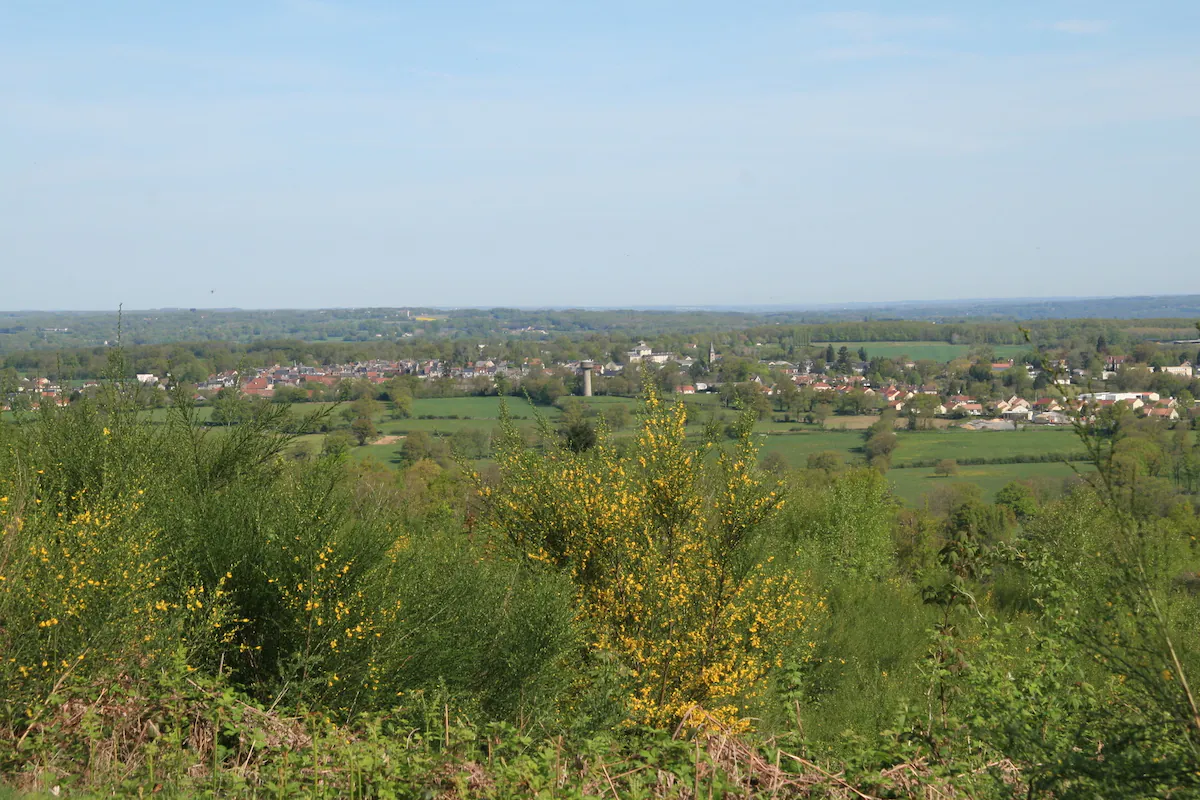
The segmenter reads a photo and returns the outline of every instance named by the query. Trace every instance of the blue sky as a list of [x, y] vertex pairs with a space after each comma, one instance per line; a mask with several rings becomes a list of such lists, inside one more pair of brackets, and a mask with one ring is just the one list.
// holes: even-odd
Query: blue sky
[[786, 304], [1014, 296], [1200, 293], [1200, 2], [905, 2], [837, 4], [794, 2], [435, 2], [288, 0], [221, 2], [0, 0], [0, 309], [229, 306], [252, 307], [533, 305]]

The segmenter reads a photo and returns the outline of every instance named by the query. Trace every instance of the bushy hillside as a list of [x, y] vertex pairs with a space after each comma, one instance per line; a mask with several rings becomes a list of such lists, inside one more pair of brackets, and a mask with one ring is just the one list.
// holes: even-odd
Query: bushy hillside
[[134, 389], [115, 380], [97, 396], [0, 426], [0, 772], [12, 790], [98, 795], [152, 793], [246, 796], [544, 797], [813, 797], [1190, 797], [1200, 785], [1200, 716], [1192, 684], [1200, 643], [1196, 507], [1169, 474], [1182, 439], [1153, 435], [1117, 412], [1079, 430], [1096, 467], [1073, 482], [1013, 481], [986, 503], [977, 488], [949, 481], [919, 511], [901, 507], [877, 470], [832, 464], [774, 475], [760, 469], [750, 414], [733, 433], [687, 425], [685, 408], [647, 392], [632, 437], [554, 429], [546, 420], [535, 442], [505, 417], [493, 465], [417, 463], [395, 472], [291, 448], [295, 425], [286, 406], [261, 403], [235, 425], [200, 427], [183, 401], [158, 423], [139, 413]]

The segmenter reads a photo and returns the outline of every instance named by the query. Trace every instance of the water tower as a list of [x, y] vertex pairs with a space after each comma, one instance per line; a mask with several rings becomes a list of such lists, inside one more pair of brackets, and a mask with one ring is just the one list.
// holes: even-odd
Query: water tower
[[590, 360], [584, 360], [580, 362], [583, 375], [583, 396], [588, 397], [592, 397], [592, 375], [594, 367], [594, 362]]

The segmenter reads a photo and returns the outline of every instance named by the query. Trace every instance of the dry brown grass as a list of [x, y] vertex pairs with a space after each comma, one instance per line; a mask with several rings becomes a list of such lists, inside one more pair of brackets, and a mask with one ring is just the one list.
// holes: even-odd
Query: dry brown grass
[[[309, 727], [314, 721], [255, 707], [191, 682], [188, 692], [151, 701], [136, 697], [136, 683], [122, 679], [98, 690], [92, 700], [68, 700], [24, 731], [9, 731], [0, 746], [14, 747], [18, 738], [40, 742], [36, 757], [22, 772], [4, 776], [0, 783], [22, 792], [52, 791], [58, 785], [94, 789], [127, 788], [133, 775], [140, 780], [159, 740], [176, 742], [186, 754], [174, 776], [163, 775], [148, 791], [158, 792], [163, 778], [201, 788], [213, 785], [214, 755], [218, 742], [224, 747], [218, 782], [228, 784], [233, 777], [242, 788], [265, 787], [277, 776], [280, 753], [290, 753], [297, 785], [335, 796], [362, 784], [365, 773], [346, 762], [356, 743], [370, 745], [349, 729], [338, 729], [337, 740], [349, 749], [319, 753], [329, 742], [315, 743]], [[673, 734], [695, 753], [690, 767], [664, 768], [638, 755], [618, 755], [612, 750], [590, 756], [572, 752], [561, 738], [547, 740], [554, 753], [538, 780], [589, 797], [625, 797], [636, 782], [643, 796], [689, 800], [720, 796], [780, 799], [881, 800], [885, 797], [918, 800], [961, 800], [973, 796], [938, 774], [924, 757], [871, 772], [851, 775], [837, 767], [752, 741], [694, 707]], [[524, 784], [503, 777], [496, 764], [476, 753], [474, 758], [445, 753], [428, 763], [428, 771], [404, 776], [423, 785], [428, 797], [455, 799], [520, 796]], [[1020, 788], [1019, 771], [1011, 762], [995, 762], [978, 771], [995, 770], [1016, 790]], [[392, 757], [404, 759], [409, 741], [396, 735]], [[57, 755], [47, 745], [54, 742], [74, 744]], [[234, 734], [223, 723], [231, 714], [239, 717]]]

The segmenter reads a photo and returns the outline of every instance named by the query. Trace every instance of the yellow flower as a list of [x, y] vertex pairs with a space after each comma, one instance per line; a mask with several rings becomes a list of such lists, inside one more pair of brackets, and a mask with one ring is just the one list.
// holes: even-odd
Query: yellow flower
[[[806, 599], [795, 576], [765, 575], [761, 565], [743, 578], [731, 578], [730, 552], [719, 543], [755, 527], [782, 502], [758, 477], [753, 441], [745, 438], [733, 456], [723, 454], [715, 465], [686, 440], [686, 410], [679, 404], [662, 404], [652, 387], [647, 394], [641, 434], [628, 454], [618, 453], [603, 437], [590, 453], [578, 454], [562, 449], [539, 453], [526, 450], [514, 428], [498, 454], [502, 482], [489, 509], [495, 523], [530, 559], [564, 569], [575, 581], [580, 616], [592, 623], [590, 647], [614, 655], [626, 668], [626, 694], [635, 721], [657, 724], [679, 721], [686, 713], [703, 727], [705, 719], [744, 728], [739, 704], [759, 691], [768, 670], [783, 664], [783, 654], [805, 629]], [[724, 487], [717, 496], [709, 488], [718, 484]], [[704, 713], [690, 711], [698, 700]]]

